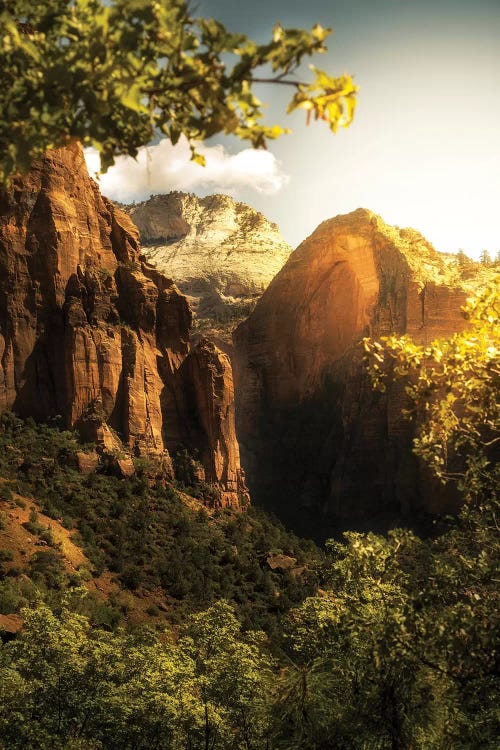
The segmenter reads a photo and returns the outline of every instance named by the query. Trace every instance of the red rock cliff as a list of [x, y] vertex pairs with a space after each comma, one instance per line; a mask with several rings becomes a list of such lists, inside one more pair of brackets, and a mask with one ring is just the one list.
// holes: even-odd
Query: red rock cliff
[[361, 209], [325, 222], [294, 252], [262, 297], [251, 317], [235, 331], [238, 435], [250, 487], [256, 498], [292, 518], [301, 506], [337, 517], [361, 517], [388, 512], [443, 509], [443, 501], [424, 490], [411, 450], [412, 428], [400, 415], [404, 400], [403, 387], [393, 387], [385, 397], [372, 391], [355, 344], [365, 335], [377, 337], [392, 332], [407, 333], [422, 343], [455, 332], [465, 324], [460, 311], [467, 295], [451, 258], [436, 252], [416, 231], [391, 228], [371, 212]]
[[[0, 410], [13, 409], [20, 414], [42, 420], [61, 414], [69, 427], [79, 427], [88, 438], [99, 439], [111, 448], [115, 443], [112, 427], [132, 452], [162, 453], [183, 446], [200, 453], [207, 480], [219, 486], [222, 504], [238, 505], [238, 496], [246, 494], [234, 431], [232, 375], [226, 357], [213, 347], [207, 356], [203, 345], [191, 351], [189, 337], [191, 315], [187, 301], [170, 280], [144, 262], [138, 243], [138, 233], [130, 218], [101, 195], [97, 185], [89, 177], [80, 147], [76, 145], [49, 153], [26, 177], [18, 180], [11, 191], [0, 195]], [[207, 378], [207, 368], [217, 370], [217, 377]]]

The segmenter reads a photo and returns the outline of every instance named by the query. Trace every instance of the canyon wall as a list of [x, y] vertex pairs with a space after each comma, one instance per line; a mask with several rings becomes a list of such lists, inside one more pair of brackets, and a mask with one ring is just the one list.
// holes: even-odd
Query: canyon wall
[[174, 278], [179, 288], [188, 298], [195, 317], [195, 324], [228, 342], [227, 330], [237, 321], [247, 316], [272, 279], [288, 259], [292, 249], [284, 240], [277, 225], [267, 220], [264, 216], [247, 205], [220, 194], [200, 198], [192, 194], [177, 191], [164, 195], [157, 195], [144, 202], [124, 207], [139, 229], [144, 253], [150, 262], [161, 271]]
[[99, 441], [107, 450], [118, 451], [123, 443], [132, 454], [162, 455], [168, 468], [170, 453], [184, 447], [198, 454], [203, 465], [205, 479], [219, 488], [221, 504], [237, 506], [248, 501], [234, 428], [234, 392], [230, 362], [224, 354], [203, 340], [193, 349], [190, 343], [191, 312], [186, 298], [166, 276], [148, 264], [140, 249], [138, 231], [128, 216], [101, 195], [96, 183], [90, 180], [79, 145], [49, 152], [26, 177], [17, 179], [12, 189], [0, 195], [0, 410], [12, 409], [21, 415], [41, 420], [62, 416], [67, 427], [77, 427], [85, 438]]
[[237, 401], [237, 427], [243, 461], [254, 499], [275, 510], [301, 530], [308, 511], [317, 529], [323, 518], [342, 520], [451, 509], [456, 499], [433, 486], [411, 453], [413, 427], [400, 413], [406, 402], [403, 384], [395, 384], [386, 394], [374, 393], [364, 369], [360, 341], [363, 337], [405, 333], [424, 343], [457, 331], [466, 324], [460, 311], [468, 294], [452, 256], [440, 255], [416, 230], [392, 228], [368, 210], [361, 209], [325, 222], [294, 252], [266, 291], [248, 320], [239, 325], [234, 335]]

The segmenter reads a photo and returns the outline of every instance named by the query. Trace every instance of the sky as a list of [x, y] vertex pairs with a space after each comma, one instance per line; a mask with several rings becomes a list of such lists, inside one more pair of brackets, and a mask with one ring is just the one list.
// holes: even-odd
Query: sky
[[357, 112], [352, 126], [333, 136], [324, 123], [305, 124], [303, 113], [284, 115], [290, 91], [263, 85], [255, 93], [268, 104], [266, 122], [292, 127], [293, 133], [269, 144], [268, 152], [255, 152], [237, 140], [220, 136], [201, 146], [208, 162], [205, 169], [189, 162], [188, 144], [182, 142], [175, 148], [164, 142], [146, 149], [137, 162], [126, 158], [100, 180], [103, 192], [120, 201], [142, 200], [152, 194], [178, 189], [203, 195], [222, 191], [253, 206], [278, 223], [286, 240], [295, 247], [325, 219], [363, 207], [379, 213], [387, 223], [416, 228], [440, 250], [454, 253], [461, 248], [474, 258], [485, 248], [494, 256], [500, 249], [500, 0], [256, 0], [241, 4], [232, 0], [198, 0], [195, 14], [219, 18], [230, 30], [243, 32], [260, 41], [268, 37], [276, 20], [284, 26], [309, 28], [317, 22], [334, 29], [327, 54], [313, 58], [316, 65], [332, 74], [351, 73], [360, 87]]

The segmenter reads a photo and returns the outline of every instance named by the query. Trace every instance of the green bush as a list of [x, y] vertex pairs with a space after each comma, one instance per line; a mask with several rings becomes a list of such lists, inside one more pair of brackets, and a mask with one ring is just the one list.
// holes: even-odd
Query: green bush
[[0, 482], [0, 500], [7, 501], [12, 501], [13, 497], [11, 488], [9, 486], [6, 482]]
[[7, 578], [0, 582], [0, 614], [18, 613], [23, 607], [27, 606], [35, 601], [37, 597], [36, 589], [32, 582], [25, 578], [16, 580], [11, 578]]
[[62, 589], [67, 581], [67, 577], [65, 567], [60, 555], [55, 550], [40, 550], [34, 554], [29, 563], [29, 571], [31, 576], [35, 582], [37, 581], [43, 583], [48, 589]]

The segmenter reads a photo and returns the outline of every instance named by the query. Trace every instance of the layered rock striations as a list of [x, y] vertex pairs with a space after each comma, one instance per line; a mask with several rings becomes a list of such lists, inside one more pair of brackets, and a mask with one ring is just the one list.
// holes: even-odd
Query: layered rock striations
[[180, 192], [174, 192], [167, 195], [154, 196], [144, 203], [124, 207], [139, 229], [146, 257], [161, 271], [174, 278], [180, 290], [187, 295], [198, 322], [208, 321], [212, 324], [223, 323], [228, 324], [247, 315], [270, 282], [289, 257], [291, 249], [283, 239], [276, 224], [271, 223], [261, 214], [243, 203], [236, 202], [226, 195], [214, 195], [202, 198]]
[[[205, 339], [201, 339], [183, 364], [184, 383], [189, 402], [195, 406], [189, 416], [189, 424], [192, 432], [191, 443], [197, 446], [202, 464], [204, 468], [205, 480], [218, 486], [233, 487], [244, 495], [245, 478], [239, 464], [239, 448], [235, 428], [235, 397], [231, 363], [227, 355], [218, 350], [213, 343]], [[246, 495], [242, 501], [246, 501]]]
[[69, 427], [78, 427], [84, 436], [102, 443], [108, 449], [119, 449], [122, 441], [132, 452], [165, 455], [182, 447], [200, 454], [206, 480], [219, 487], [222, 504], [236, 505], [247, 498], [234, 429], [234, 396], [231, 371], [226, 355], [202, 342], [193, 349], [190, 343], [191, 312], [187, 300], [170, 279], [148, 264], [141, 253], [138, 231], [128, 216], [101, 195], [96, 184], [89, 178], [80, 146], [75, 145], [51, 152], [25, 177], [17, 180], [12, 190], [0, 196], [0, 411], [9, 409], [42, 421], [61, 414]]
[[440, 255], [416, 230], [392, 228], [366, 209], [324, 222], [292, 255], [262, 297], [250, 318], [239, 326], [234, 334], [237, 394], [237, 425], [243, 461], [254, 497], [300, 525], [300, 513], [308, 507], [316, 517], [366, 519], [371, 515], [408, 513], [421, 509], [433, 511], [446, 509], [450, 499], [430, 491], [428, 481], [411, 452], [413, 428], [400, 413], [405, 403], [404, 386], [395, 384], [385, 395], [373, 392], [362, 363], [361, 338], [390, 334], [408, 334], [419, 342], [428, 342], [461, 329], [465, 323], [460, 310], [468, 294], [452, 256]]

